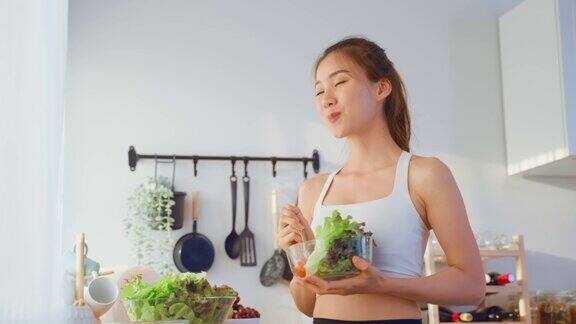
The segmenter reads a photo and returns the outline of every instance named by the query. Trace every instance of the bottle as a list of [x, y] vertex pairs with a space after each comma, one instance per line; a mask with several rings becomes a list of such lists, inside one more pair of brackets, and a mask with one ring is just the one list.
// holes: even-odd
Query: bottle
[[462, 322], [494, 322], [498, 321], [507, 320], [513, 321], [518, 319], [513, 312], [506, 312], [502, 307], [496, 306], [492, 306], [485, 308], [481, 308], [468, 312], [460, 313], [458, 319]]
[[474, 322], [485, 321], [483, 313], [476, 311], [471, 311], [469, 312], [464, 312], [460, 313], [459, 318], [460, 322]]
[[459, 320], [462, 322], [470, 322], [474, 321], [474, 318], [472, 312], [463, 312], [459, 314]]
[[453, 322], [452, 313], [439, 312], [441, 313], [438, 314], [440, 318], [440, 322]]
[[440, 322], [458, 322], [459, 320], [459, 313], [455, 312], [448, 308], [447, 307], [439, 306], [439, 316]]
[[490, 272], [486, 274], [485, 275], [485, 281], [487, 285], [506, 285], [506, 284], [515, 282], [515, 277], [513, 274], [507, 273], [502, 274], [495, 272]]
[[452, 322], [452, 318], [451, 313], [439, 312], [439, 318], [440, 322]]
[[502, 320], [505, 321], [518, 321], [520, 318], [518, 309], [513, 311], [505, 312], [502, 315]]
[[484, 310], [485, 309], [478, 309], [468, 312], [464, 312], [460, 313], [459, 320], [463, 322], [483, 322], [487, 321], [487, 315]]
[[506, 312], [502, 307], [498, 306], [492, 306], [487, 308], [486, 309], [486, 313], [488, 320], [488, 322], [500, 322], [505, 318], [505, 314]]

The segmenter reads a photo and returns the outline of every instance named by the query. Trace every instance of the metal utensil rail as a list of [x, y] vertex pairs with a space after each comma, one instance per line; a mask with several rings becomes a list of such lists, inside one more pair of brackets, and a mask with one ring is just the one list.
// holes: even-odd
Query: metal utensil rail
[[277, 162], [299, 162], [303, 163], [303, 173], [305, 178], [308, 175], [307, 166], [310, 162], [315, 173], [318, 173], [320, 169], [320, 158], [318, 150], [314, 150], [311, 157], [278, 157], [272, 156], [268, 157], [246, 156], [236, 156], [232, 155], [228, 156], [215, 156], [193, 155], [170, 155], [148, 154], [138, 154], [133, 146], [130, 146], [128, 153], [128, 159], [130, 170], [135, 171], [138, 161], [142, 159], [151, 159], [188, 160], [192, 160], [194, 164], [194, 175], [197, 176], [197, 165], [200, 160], [210, 160], [231, 161], [233, 164], [237, 161], [242, 161], [246, 164], [250, 161], [268, 161], [272, 163], [272, 174], [275, 178], [277, 173], [276, 168]]

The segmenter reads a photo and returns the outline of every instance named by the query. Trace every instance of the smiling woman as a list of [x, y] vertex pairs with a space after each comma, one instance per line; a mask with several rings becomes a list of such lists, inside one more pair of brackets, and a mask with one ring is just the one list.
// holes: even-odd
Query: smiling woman
[[[329, 281], [313, 276], [302, 278], [295, 276], [289, 287], [298, 310], [314, 318], [314, 323], [421, 323], [421, 317], [417, 302], [440, 304], [478, 304], [484, 297], [484, 276], [478, 250], [468, 220], [460, 192], [450, 171], [439, 159], [411, 154], [409, 144], [411, 132], [409, 112], [403, 82], [383, 49], [372, 41], [362, 38], [347, 38], [327, 48], [314, 65], [316, 105], [320, 117], [333, 136], [346, 139], [351, 149], [346, 163], [332, 173], [318, 175], [306, 181], [300, 188], [298, 206], [287, 205], [283, 208], [279, 231], [279, 245], [285, 249], [297, 242], [314, 239], [312, 228], [319, 226], [335, 209], [352, 216], [374, 234], [375, 243], [373, 264], [354, 256], [352, 262], [360, 274], [351, 278]], [[433, 276], [422, 277], [423, 254], [430, 229], [434, 231], [448, 258], [449, 267]]]
[[[380, 121], [385, 121], [392, 138], [402, 150], [409, 151], [410, 127], [410, 120], [403, 81], [392, 63], [388, 58], [383, 49], [374, 43], [356, 38], [352, 38], [337, 43], [327, 48], [323, 54], [316, 62], [314, 72], [317, 79], [315, 83], [316, 91], [316, 106], [320, 108], [326, 106], [333, 108], [334, 93], [338, 90], [339, 98], [338, 106], [353, 110], [359, 111], [359, 114], [349, 114], [362, 120], [351, 120], [355, 129], [363, 125], [364, 120], [372, 119], [383, 111], [385, 115]], [[325, 120], [332, 124], [338, 120], [342, 111], [338, 109], [321, 109], [320, 114], [326, 118]], [[379, 109], [374, 102], [365, 102], [371, 97], [367, 96], [375, 90], [381, 91], [379, 101], [383, 101], [383, 109]], [[328, 127], [336, 137], [344, 137], [340, 134], [334, 133], [335, 129]], [[370, 114], [364, 114], [360, 110], [371, 109]], [[323, 75], [324, 71], [328, 75]]]

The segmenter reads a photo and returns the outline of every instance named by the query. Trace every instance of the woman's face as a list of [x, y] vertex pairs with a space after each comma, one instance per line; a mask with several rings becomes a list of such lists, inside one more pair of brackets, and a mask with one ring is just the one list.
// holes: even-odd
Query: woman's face
[[346, 137], [366, 129], [371, 123], [382, 123], [384, 119], [382, 109], [384, 100], [389, 93], [388, 82], [371, 82], [362, 69], [344, 55], [339, 53], [330, 53], [319, 65], [316, 73], [315, 96], [316, 106], [323, 122], [334, 136], [338, 138]]

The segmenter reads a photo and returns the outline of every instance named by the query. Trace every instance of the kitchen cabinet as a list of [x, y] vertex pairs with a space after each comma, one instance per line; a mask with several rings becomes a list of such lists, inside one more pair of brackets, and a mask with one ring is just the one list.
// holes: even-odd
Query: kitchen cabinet
[[500, 49], [507, 160], [507, 171], [509, 175], [518, 174], [550, 176], [576, 176], [576, 0], [525, 0], [499, 18]]

